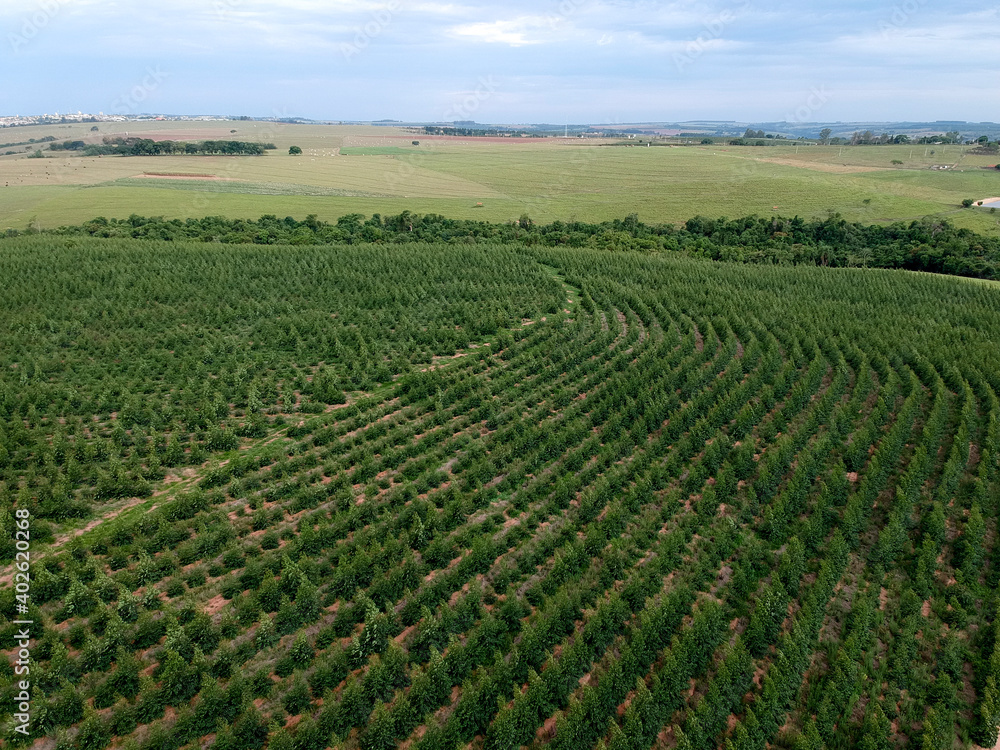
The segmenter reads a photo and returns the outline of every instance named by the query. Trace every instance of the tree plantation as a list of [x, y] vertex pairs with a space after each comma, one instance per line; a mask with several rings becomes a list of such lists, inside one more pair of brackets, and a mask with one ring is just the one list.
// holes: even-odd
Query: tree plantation
[[[15, 649], [16, 619], [31, 620], [32, 736], [18, 740], [9, 730], [19, 679], [10, 663], [0, 665], [5, 743], [76, 749], [474, 750], [647, 750], [651, 748], [992, 748], [1000, 721], [1000, 602], [995, 554], [1000, 497], [1000, 288], [990, 283], [893, 270], [825, 267], [811, 255], [797, 265], [710, 261], [695, 250], [754, 242], [771, 247], [843, 247], [926, 248], [927, 256], [979, 258], [990, 277], [997, 261], [995, 241], [944, 227], [856, 228], [845, 223], [693, 222], [671, 233], [630, 224], [557, 232], [630, 241], [550, 242], [542, 229], [449, 244], [444, 222], [410, 216], [321, 222], [90, 222], [85, 229], [0, 239], [0, 557], [14, 571], [16, 519], [30, 513], [32, 585], [26, 613], [9, 572], [1, 585], [4, 649]], [[273, 230], [275, 244], [234, 238]]]

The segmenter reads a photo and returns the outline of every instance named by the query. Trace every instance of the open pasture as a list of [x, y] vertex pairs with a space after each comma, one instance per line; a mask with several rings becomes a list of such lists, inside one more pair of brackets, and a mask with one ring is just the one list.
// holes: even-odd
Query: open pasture
[[[33, 220], [42, 228], [81, 222], [98, 214], [123, 217], [133, 213], [181, 218], [211, 214], [248, 218], [271, 212], [301, 217], [312, 212], [327, 221], [350, 212], [391, 214], [409, 210], [509, 222], [525, 213], [537, 220], [606, 220], [636, 213], [646, 222], [681, 222], [693, 216], [792, 215], [814, 218], [838, 211], [851, 221], [879, 222], [939, 215], [980, 232], [998, 232], [997, 218], [984, 209], [961, 210], [963, 198], [983, 199], [999, 193], [1000, 172], [982, 168], [996, 162], [993, 157], [969, 155], [965, 146], [822, 147], [818, 146], [734, 147], [726, 145], [648, 148], [577, 139], [453, 138], [430, 136], [391, 127], [289, 125], [235, 121], [214, 123], [157, 122], [100, 124], [100, 133], [90, 133], [89, 124], [9, 129], [3, 134], [13, 140], [46, 135], [91, 141], [126, 133], [156, 138], [227, 138], [276, 143], [277, 149], [262, 157], [167, 156], [157, 157], [84, 157], [64, 152], [50, 159], [28, 159], [20, 146], [14, 156], [0, 156], [0, 227], [22, 228]], [[223, 184], [158, 184], [135, 176], [154, 171], [215, 174]], [[288, 156], [291, 144], [303, 147], [302, 156]]]

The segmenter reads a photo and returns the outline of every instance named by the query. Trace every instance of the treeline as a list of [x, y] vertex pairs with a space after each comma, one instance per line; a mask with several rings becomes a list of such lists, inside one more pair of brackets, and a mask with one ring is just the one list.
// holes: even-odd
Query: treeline
[[[757, 139], [790, 140], [786, 136], [779, 134], [769, 134], [762, 130], [755, 130], [751, 128], [747, 128], [745, 132], [741, 138], [736, 140]], [[740, 145], [747, 145], [742, 143]]]
[[424, 132], [429, 135], [465, 136], [486, 137], [544, 137], [535, 133], [531, 133], [524, 131], [515, 131], [504, 129], [486, 129], [433, 126], [424, 126]]
[[65, 141], [61, 143], [52, 143], [49, 149], [53, 151], [66, 150], [83, 150], [88, 146], [83, 140], [75, 140], [73, 141]]
[[29, 145], [30, 144], [51, 142], [56, 140], [54, 136], [46, 136], [39, 139], [31, 138], [25, 141], [15, 142], [0, 144], [0, 148], [5, 148]]
[[873, 226], [849, 222], [838, 214], [822, 220], [751, 216], [737, 219], [694, 217], [681, 226], [642, 223], [634, 214], [623, 219], [597, 223], [555, 221], [549, 224], [537, 224], [525, 215], [516, 221], [495, 223], [405, 212], [392, 216], [349, 214], [330, 224], [310, 215], [303, 220], [266, 215], [255, 221], [220, 217], [181, 220], [133, 215], [126, 219], [98, 217], [80, 226], [64, 226], [49, 232], [57, 235], [155, 239], [171, 241], [188, 240], [245, 244], [342, 244], [419, 242], [476, 244], [481, 242], [557, 247], [587, 247], [614, 250], [666, 251], [730, 262], [904, 269], [988, 279], [1000, 279], [1000, 239], [953, 226], [948, 220], [930, 219]]
[[87, 144], [79, 140], [52, 144], [49, 150], [67, 150], [82, 151], [84, 156], [109, 155], [136, 156], [152, 156], [177, 154], [198, 155], [264, 155], [266, 150], [272, 150], [277, 147], [272, 143], [264, 144], [232, 140], [209, 140], [198, 142], [166, 141], [155, 141], [151, 139], [130, 137], [104, 138], [102, 144]]
[[850, 138], [835, 138], [830, 141], [831, 145], [847, 144], [854, 145], [904, 145], [908, 144], [927, 145], [939, 145], [976, 143], [988, 146], [990, 140], [989, 136], [981, 136], [974, 141], [964, 138], [959, 131], [950, 131], [944, 134], [934, 134], [918, 137], [905, 134], [897, 134], [885, 133], [877, 134], [870, 130], [864, 131], [855, 131]]
[[[868, 130], [863, 132], [855, 131], [849, 139], [845, 138], [839, 139], [840, 143], [854, 145], [903, 145], [915, 142], [921, 144], [934, 142], [939, 143], [961, 143], [960, 139], [953, 139], [951, 133], [947, 136], [935, 136], [923, 138], [913, 142], [907, 134], [892, 134], [888, 133], [876, 134], [872, 131]], [[832, 144], [837, 145], [837, 139], [833, 139]], [[956, 132], [955, 137], [959, 138]]]
[[775, 136], [767, 135], [765, 140], [764, 138], [752, 139], [746, 137], [746, 136], [729, 140], [727, 145], [736, 146], [775, 146], [784, 145], [787, 140], [780, 136]]

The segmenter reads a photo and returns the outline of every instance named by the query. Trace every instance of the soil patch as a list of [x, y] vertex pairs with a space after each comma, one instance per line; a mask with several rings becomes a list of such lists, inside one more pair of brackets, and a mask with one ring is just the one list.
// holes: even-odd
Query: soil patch
[[209, 174], [164, 173], [155, 173], [145, 172], [134, 177], [140, 179], [155, 179], [178, 180], [199, 180], [222, 181], [232, 181], [232, 178], [224, 178], [217, 175]]

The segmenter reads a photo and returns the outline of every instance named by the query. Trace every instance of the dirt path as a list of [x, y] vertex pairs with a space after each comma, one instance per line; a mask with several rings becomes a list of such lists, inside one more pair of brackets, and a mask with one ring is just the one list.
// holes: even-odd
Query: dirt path
[[614, 349], [620, 341], [626, 337], [628, 333], [627, 319], [624, 313], [616, 309], [614, 309], [615, 316], [621, 328], [621, 329], [616, 335], [615, 339], [608, 348]]
[[[132, 497], [120, 506], [108, 509], [99, 516], [89, 521], [84, 527], [66, 532], [57, 537], [41, 551], [33, 554], [33, 560], [43, 559], [47, 553], [60, 550], [70, 541], [109, 521], [113, 520], [128, 510], [145, 502], [146, 498]], [[156, 498], [179, 489], [185, 489], [200, 478], [193, 468], [185, 469], [184, 477], [175, 477], [171, 480], [169, 476], [162, 482], [162, 488], [154, 492], [151, 497]], [[12, 582], [13, 570], [0, 576], [0, 585], [7, 585]], [[150, 512], [156, 509], [160, 503], [156, 502], [148, 508]]]
[[704, 340], [702, 335], [695, 322], [692, 319], [692, 325], [693, 331], [695, 338], [695, 347], [698, 352], [702, 352], [704, 349]]
[[[61, 535], [45, 547], [45, 551], [32, 554], [33, 560], [38, 560], [45, 557], [46, 552], [60, 549], [71, 540], [89, 531], [103, 523], [116, 517], [126, 510], [143, 502], [143, 498], [135, 497], [129, 499], [124, 505], [108, 511], [99, 517], [92, 520], [83, 527]], [[0, 576], [0, 585], [6, 586], [13, 581], [13, 569], [11, 571]]]
[[133, 177], [137, 179], [154, 179], [177, 180], [198, 180], [221, 181], [233, 181], [232, 178], [226, 178], [211, 174], [195, 174], [173, 173], [153, 173], [145, 172]]

